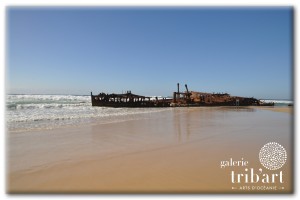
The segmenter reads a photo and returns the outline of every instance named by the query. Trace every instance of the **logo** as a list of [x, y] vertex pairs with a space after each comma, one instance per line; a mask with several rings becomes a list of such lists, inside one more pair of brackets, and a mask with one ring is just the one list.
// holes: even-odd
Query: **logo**
[[[284, 174], [282, 170], [277, 170], [284, 166], [287, 160], [287, 152], [283, 146], [275, 142], [269, 142], [262, 147], [259, 152], [257, 148], [258, 159], [251, 162], [243, 157], [238, 159], [230, 158], [226, 160], [222, 160], [220, 164], [220, 168], [225, 170], [228, 174], [229, 169], [229, 178], [233, 190], [254, 191], [262, 190], [266, 191], [277, 190], [283, 190], [285, 189], [283, 185], [284, 181]], [[256, 164], [260, 162], [263, 167], [255, 168]]]
[[287, 159], [287, 154], [285, 148], [279, 144], [275, 142], [272, 142], [265, 144], [261, 149], [259, 153], [259, 158], [260, 162], [266, 169], [273, 170], [277, 170], [281, 168], [285, 163]]

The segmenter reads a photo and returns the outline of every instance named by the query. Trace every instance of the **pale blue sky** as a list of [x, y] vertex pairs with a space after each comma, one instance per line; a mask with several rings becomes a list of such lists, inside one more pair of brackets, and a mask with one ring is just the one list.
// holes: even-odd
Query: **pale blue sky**
[[177, 83], [188, 84], [190, 90], [209, 92], [227, 92], [231, 94], [266, 99], [291, 99], [292, 93], [292, 33], [293, 11], [291, 7], [264, 8], [205, 8], [201, 7], [187, 8], [182, 7], [172, 8], [161, 7], [157, 8], [149, 7], [128, 8], [114, 7], [79, 8], [51, 7], [7, 7], [7, 85], [8, 93], [46, 94], [89, 94], [91, 90], [95, 93], [103, 92], [118, 93], [127, 90], [144, 95], [172, 95]]

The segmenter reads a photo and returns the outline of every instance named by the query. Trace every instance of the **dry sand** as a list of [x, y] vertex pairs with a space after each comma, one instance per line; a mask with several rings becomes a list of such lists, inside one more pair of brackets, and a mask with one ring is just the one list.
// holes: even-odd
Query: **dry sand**
[[[77, 127], [49, 130], [7, 134], [7, 189], [9, 193], [153, 193], [250, 193], [254, 192], [288, 193], [292, 191], [292, 129], [291, 125], [292, 115], [287, 113], [272, 112], [254, 108], [230, 108], [179, 108], [149, 115], [142, 119], [106, 124], [96, 124]], [[258, 153], [263, 144], [275, 141], [286, 147], [288, 158], [287, 162], [281, 169], [284, 174], [284, 184], [272, 184], [285, 189], [263, 191], [258, 189], [252, 191], [231, 187], [248, 186], [262, 186], [267, 184], [232, 184], [230, 176], [231, 171], [244, 172], [245, 167], [220, 168], [220, 161], [232, 159], [237, 160], [243, 159], [249, 161], [248, 168], [263, 169], [264, 173], [274, 173], [279, 171], [270, 171], [262, 167], [258, 159]]]

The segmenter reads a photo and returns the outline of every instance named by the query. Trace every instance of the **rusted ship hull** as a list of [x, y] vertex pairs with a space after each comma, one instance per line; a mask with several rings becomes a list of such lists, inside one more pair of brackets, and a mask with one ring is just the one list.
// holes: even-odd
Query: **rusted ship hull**
[[226, 93], [209, 93], [197, 92], [189, 91], [187, 85], [185, 85], [186, 91], [181, 93], [179, 90], [179, 84], [177, 84], [177, 92], [173, 92], [173, 99], [162, 98], [164, 99], [151, 99], [151, 97], [148, 97], [134, 94], [128, 91], [124, 94], [109, 94], [101, 93], [97, 95], [94, 95], [91, 93], [92, 106], [113, 107], [134, 107], [138, 108], [147, 107], [189, 107], [212, 106], [274, 106], [274, 103], [264, 103], [257, 99], [244, 97], [232, 96]]
[[159, 99], [153, 100], [149, 97], [138, 95], [133, 94], [130, 92], [128, 92], [124, 94], [107, 94], [101, 93], [98, 95], [93, 95], [91, 92], [91, 96], [92, 106], [113, 107], [134, 107], [138, 108], [147, 107], [170, 107], [170, 105], [172, 101], [169, 99]]

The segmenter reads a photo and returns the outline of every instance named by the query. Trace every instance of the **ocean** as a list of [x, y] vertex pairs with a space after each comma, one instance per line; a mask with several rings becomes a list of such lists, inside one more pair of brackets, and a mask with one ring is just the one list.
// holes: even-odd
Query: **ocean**
[[274, 102], [274, 106], [288, 106], [289, 104], [293, 104], [293, 101], [289, 100], [277, 100], [268, 99], [264, 100], [260, 100], [267, 103], [269, 103]]
[[[123, 121], [144, 118], [155, 112], [160, 112], [172, 109], [173, 108], [120, 108], [98, 107], [92, 107], [90, 96], [70, 95], [6, 95], [6, 122], [8, 130], [12, 132], [17, 132], [29, 130], [50, 129], [68, 126], [81, 125], [89, 123], [109, 123], [117, 121]], [[263, 100], [267, 102], [275, 102], [275, 106], [285, 106], [294, 102], [285, 100]]]
[[68, 126], [81, 125], [89, 123], [109, 123], [117, 121], [133, 120], [134, 119], [147, 117], [147, 114], [150, 114], [154, 112], [161, 112], [172, 108], [120, 108], [98, 107], [92, 107], [91, 102], [91, 96], [69, 95], [6, 95], [6, 122], [8, 130], [12, 132], [17, 132], [29, 130], [50, 129]]

